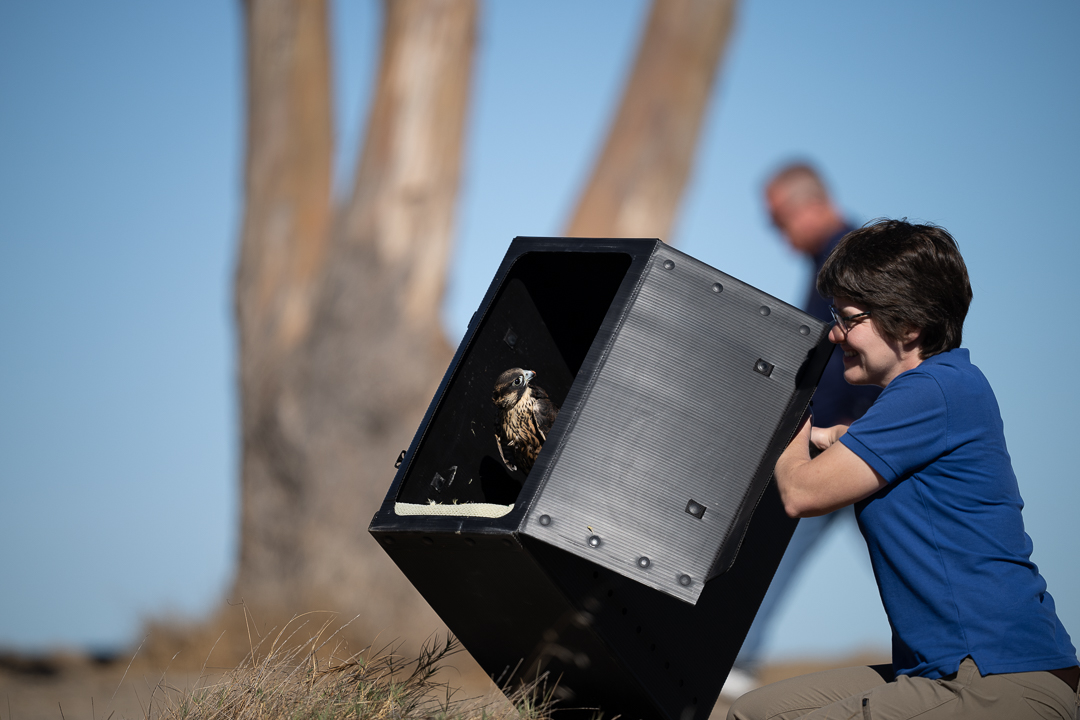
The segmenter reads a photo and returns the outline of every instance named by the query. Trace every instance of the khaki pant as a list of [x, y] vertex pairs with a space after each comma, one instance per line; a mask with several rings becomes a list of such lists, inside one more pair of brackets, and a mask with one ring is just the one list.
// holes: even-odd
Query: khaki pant
[[933, 680], [919, 677], [902, 676], [887, 683], [888, 666], [846, 668], [815, 673], [771, 684], [738, 698], [728, 713], [728, 720], [882, 720], [987, 718], [997, 720], [1049, 719], [1062, 720], [1080, 720], [1080, 697], [1065, 682], [1048, 672], [1029, 672], [981, 676], [973, 660], [967, 657], [954, 678]]

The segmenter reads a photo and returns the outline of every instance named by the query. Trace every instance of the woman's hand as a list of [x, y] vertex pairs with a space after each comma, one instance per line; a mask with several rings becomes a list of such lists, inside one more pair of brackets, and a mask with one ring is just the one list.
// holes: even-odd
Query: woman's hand
[[[791, 517], [809, 517], [822, 515], [867, 497], [885, 485], [883, 478], [864, 461], [842, 443], [836, 442], [849, 429], [845, 424], [826, 428], [812, 428], [808, 418], [802, 421], [794, 437], [777, 461], [774, 475], [786, 513]], [[820, 455], [810, 460], [810, 442], [823, 450]]]
[[840, 437], [846, 433], [848, 429], [849, 425], [837, 425], [826, 428], [812, 427], [809, 441], [816, 447], [821, 450], [825, 450], [838, 441]]

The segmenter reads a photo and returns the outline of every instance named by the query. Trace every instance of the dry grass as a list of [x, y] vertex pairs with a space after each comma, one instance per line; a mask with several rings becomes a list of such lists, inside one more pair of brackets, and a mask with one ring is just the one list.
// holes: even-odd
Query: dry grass
[[446, 661], [462, 649], [452, 636], [428, 640], [415, 658], [403, 658], [393, 646], [348, 653], [340, 635], [347, 625], [329, 633], [329, 620], [306, 640], [302, 639], [311, 618], [298, 617], [272, 637], [252, 638], [251, 654], [236, 668], [215, 674], [205, 674], [192, 690], [170, 687], [164, 674], [144, 710], [145, 718], [159, 720], [260, 720], [272, 719], [307, 720], [353, 719], [357, 720], [546, 720], [551, 714], [551, 696], [541, 681], [506, 695], [493, 693], [481, 698], [457, 698], [458, 691], [437, 678]]
[[[397, 644], [351, 652], [346, 639], [358, 634], [350, 622], [330, 632], [336, 614], [312, 613], [293, 618], [280, 629], [258, 634], [257, 627], [245, 605], [236, 621], [225, 628], [187, 630], [177, 625], [161, 640], [150, 635], [135, 655], [115, 660], [58, 654], [36, 657], [0, 654], [0, 720], [123, 720], [233, 720], [307, 719], [406, 720], [541, 720], [559, 716], [543, 677], [528, 687], [501, 694], [476, 665], [449, 635], [434, 636], [425, 644]], [[888, 662], [888, 653], [869, 652], [851, 657], [794, 659], [762, 668], [761, 680], [765, 683], [827, 668]], [[725, 716], [727, 705], [721, 699], [711, 715], [717, 720]], [[207, 667], [212, 654], [218, 667]]]

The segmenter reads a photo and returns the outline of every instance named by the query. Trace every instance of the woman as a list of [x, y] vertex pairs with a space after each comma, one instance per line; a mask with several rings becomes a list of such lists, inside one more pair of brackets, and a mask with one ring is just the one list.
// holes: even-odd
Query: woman
[[[972, 296], [966, 267], [953, 238], [943, 228], [884, 219], [846, 235], [825, 264], [818, 278], [819, 293], [834, 300], [830, 339], [843, 350], [845, 381], [885, 388], [865, 416], [848, 427], [812, 428], [805, 422], [776, 464], [775, 477], [786, 511], [793, 517], [813, 517], [853, 503], [893, 634], [893, 665], [827, 671], [766, 686], [737, 700], [728, 718], [1010, 718], [1078, 718], [1076, 651], [1058, 617], [1044, 580], [1030, 559], [1032, 545], [1022, 526], [1022, 503], [1007, 451], [999, 410], [991, 387], [960, 344], [963, 324]], [[811, 441], [824, 452], [810, 460]]]

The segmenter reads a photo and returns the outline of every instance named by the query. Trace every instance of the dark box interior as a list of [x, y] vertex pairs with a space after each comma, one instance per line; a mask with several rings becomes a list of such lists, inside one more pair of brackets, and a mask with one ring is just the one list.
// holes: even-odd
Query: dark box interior
[[445, 396], [433, 416], [397, 496], [398, 503], [483, 503], [514, 504], [525, 479], [523, 472], [511, 472], [500, 459], [495, 438], [495, 408], [491, 396], [495, 380], [505, 369], [519, 367], [537, 372], [536, 381], [561, 408], [632, 261], [627, 253], [600, 253], [530, 252], [517, 259], [479, 326], [467, 354], [446, 389]]

